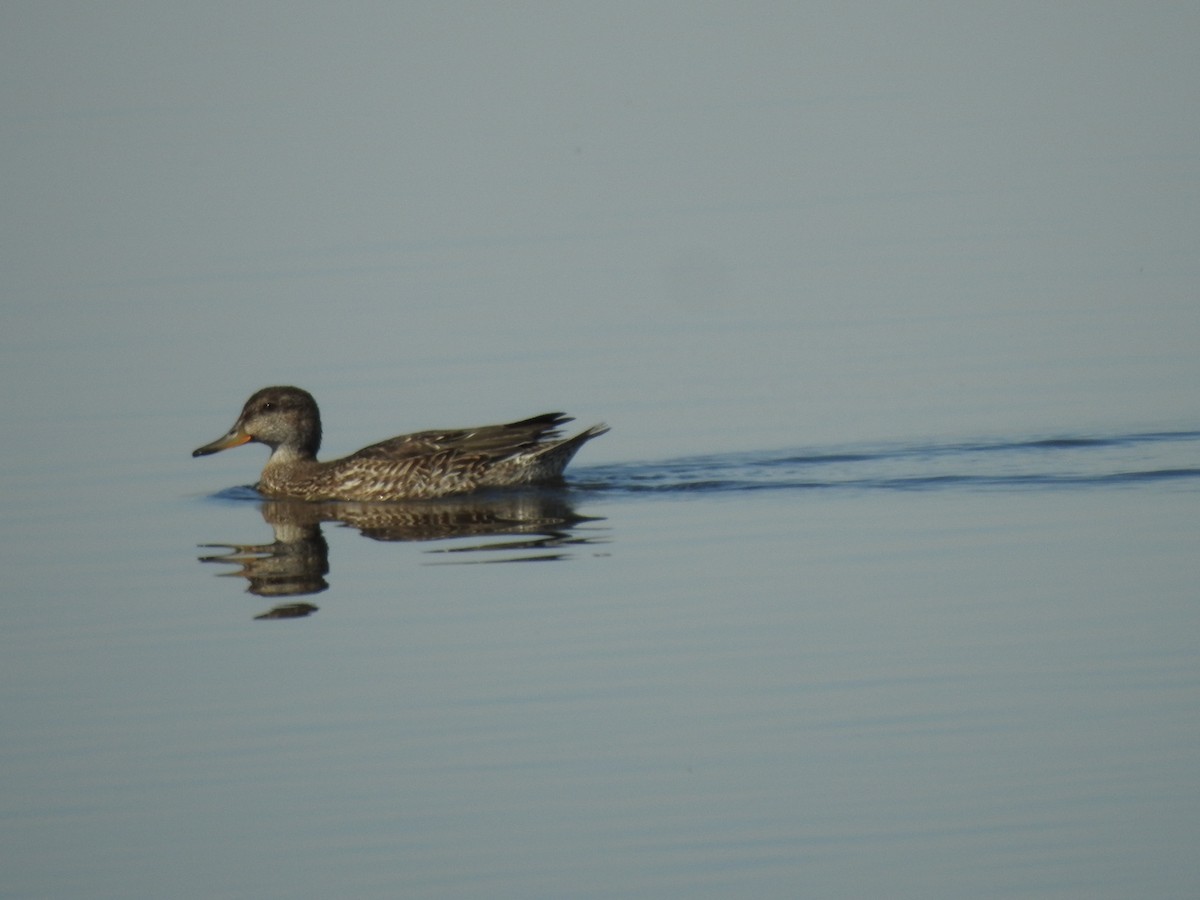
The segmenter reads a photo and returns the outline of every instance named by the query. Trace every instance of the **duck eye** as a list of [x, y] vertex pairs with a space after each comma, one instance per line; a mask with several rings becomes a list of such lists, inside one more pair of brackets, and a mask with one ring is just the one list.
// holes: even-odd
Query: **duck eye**
[[268, 401], [262, 404], [262, 411], [272, 411], [275, 407], [275, 403]]

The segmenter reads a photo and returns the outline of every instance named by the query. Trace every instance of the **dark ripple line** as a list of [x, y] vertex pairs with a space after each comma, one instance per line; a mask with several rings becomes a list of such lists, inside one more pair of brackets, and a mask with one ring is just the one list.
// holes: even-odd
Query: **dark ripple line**
[[1130, 446], [1153, 443], [1191, 441], [1200, 439], [1200, 431], [1182, 431], [1178, 432], [1150, 432], [1111, 436], [1064, 436], [1003, 441], [976, 441], [918, 444], [879, 445], [873, 452], [820, 453], [792, 455], [777, 458], [774, 462], [781, 464], [792, 463], [833, 463], [893, 459], [897, 458], [1007, 452], [1025, 450], [1068, 450]]
[[1126, 472], [1095, 475], [1061, 475], [1035, 474], [1004, 476], [941, 475], [808, 481], [785, 480], [768, 482], [725, 480], [682, 481], [654, 484], [618, 481], [575, 481], [572, 486], [577, 490], [594, 493], [658, 494], [717, 493], [851, 489], [918, 491], [952, 487], [991, 489], [1016, 488], [1065, 488], [1194, 479], [1200, 478], [1200, 469], [1170, 469], [1139, 472]]
[[1113, 481], [1149, 481], [1183, 479], [1200, 477], [1200, 469], [1194, 468], [1175, 468], [1173, 469], [1165, 469], [1116, 473], [1101, 477], [1101, 479]]
[[[1185, 466], [1097, 472], [1077, 471], [1105, 463], [1115, 467], [1120, 461], [1092, 456], [1091, 451], [1166, 442], [1185, 443], [1200, 439], [1200, 430], [1105, 436], [1061, 436], [1010, 441], [910, 444], [781, 454], [737, 453], [724, 456], [699, 456], [654, 463], [641, 463], [576, 469], [572, 484], [583, 491], [641, 494], [676, 493], [713, 493], [839, 489], [915, 491], [959, 487], [971, 489], [1073, 488], [1190, 480], [1200, 477], [1200, 468]], [[896, 460], [945, 460], [951, 467], [956, 456], [970, 467], [972, 458], [997, 459], [1004, 450], [1013, 454], [1009, 467], [1023, 466], [1029, 470], [1006, 474], [953, 472], [865, 474], [823, 479], [785, 477], [780, 470], [801, 467], [845, 466], [855, 470], [875, 464], [894, 465]], [[1066, 464], [1076, 472], [1045, 471], [1045, 462], [1054, 460], [1060, 469]], [[1023, 451], [1038, 451], [1034, 457]]]

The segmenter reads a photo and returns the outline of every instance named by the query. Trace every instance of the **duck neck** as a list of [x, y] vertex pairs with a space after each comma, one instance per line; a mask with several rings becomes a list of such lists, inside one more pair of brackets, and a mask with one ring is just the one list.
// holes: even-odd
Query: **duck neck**
[[293, 467], [316, 463], [315, 455], [309, 449], [286, 444], [282, 444], [273, 449], [266, 464], [267, 468]]

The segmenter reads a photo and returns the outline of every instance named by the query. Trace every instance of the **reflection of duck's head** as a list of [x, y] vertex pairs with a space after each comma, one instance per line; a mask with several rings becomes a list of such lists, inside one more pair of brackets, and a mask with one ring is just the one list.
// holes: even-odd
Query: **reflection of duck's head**
[[265, 444], [273, 450], [273, 457], [281, 457], [293, 460], [314, 460], [321, 441], [321, 427], [319, 410], [313, 397], [302, 389], [289, 386], [275, 386], [260, 389], [247, 400], [238, 419], [227, 434], [216, 440], [195, 450], [192, 456], [202, 456], [253, 441]]

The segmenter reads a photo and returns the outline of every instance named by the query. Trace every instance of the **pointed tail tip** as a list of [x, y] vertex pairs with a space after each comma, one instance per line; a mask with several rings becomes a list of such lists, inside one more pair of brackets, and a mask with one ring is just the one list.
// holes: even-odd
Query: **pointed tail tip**
[[582, 433], [587, 439], [591, 439], [600, 436], [609, 432], [612, 428], [606, 423], [602, 422], [593, 425], [588, 428]]

